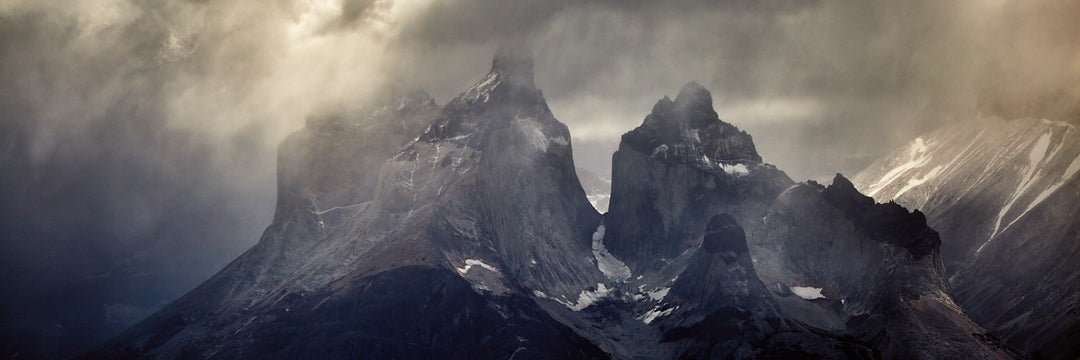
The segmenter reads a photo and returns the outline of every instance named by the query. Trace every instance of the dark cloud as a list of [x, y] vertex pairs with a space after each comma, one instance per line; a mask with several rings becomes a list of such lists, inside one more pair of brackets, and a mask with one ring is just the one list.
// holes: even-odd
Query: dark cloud
[[0, 255], [0, 279], [3, 291], [2, 318], [6, 351], [46, 338], [62, 338], [67, 350], [78, 350], [130, 320], [187, 290], [253, 243], [269, 219], [274, 195], [274, 154], [277, 142], [314, 113], [353, 114], [389, 88], [423, 88], [443, 103], [484, 74], [496, 47], [504, 43], [524, 43], [534, 50], [537, 80], [557, 117], [571, 127], [578, 165], [605, 173], [620, 134], [638, 125], [658, 99], [695, 80], [712, 90], [720, 117], [752, 133], [764, 158], [801, 179], [854, 171], [878, 154], [942, 123], [975, 116], [1038, 117], [1077, 121], [1080, 107], [1080, 4], [1068, 1], [693, 1], [675, 2], [638, 1], [350, 0], [189, 1], [105, 0], [101, 1], [19, 0], [0, 3]]

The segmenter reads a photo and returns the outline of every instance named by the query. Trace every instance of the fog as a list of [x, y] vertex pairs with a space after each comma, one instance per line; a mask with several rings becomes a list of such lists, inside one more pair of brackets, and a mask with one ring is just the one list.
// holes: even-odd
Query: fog
[[689, 1], [676, 4], [637, 1], [273, 0], [268, 1], [12, 0], [0, 2], [0, 295], [5, 356], [19, 351], [49, 357], [79, 352], [190, 289], [257, 241], [273, 212], [276, 144], [311, 116], [327, 112], [354, 114], [389, 89], [426, 89], [442, 105], [484, 74], [500, 44], [527, 44], [535, 56], [537, 82], [556, 117], [571, 128], [577, 165], [606, 174], [620, 135], [638, 125], [659, 98], [676, 93], [685, 82], [697, 81], [711, 90], [719, 116], [752, 134], [764, 158], [798, 180], [828, 178], [836, 172], [854, 173], [878, 155], [944, 123], [976, 117], [1039, 117], [1076, 122], [1080, 113], [1080, 2], [1035, 0], [887, 1]]

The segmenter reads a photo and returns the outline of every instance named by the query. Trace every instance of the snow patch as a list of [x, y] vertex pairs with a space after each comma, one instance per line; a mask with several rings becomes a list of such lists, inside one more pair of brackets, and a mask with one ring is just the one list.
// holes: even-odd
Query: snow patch
[[592, 237], [592, 251], [597, 263], [598, 269], [610, 280], [616, 282], [626, 282], [632, 275], [630, 268], [607, 251], [602, 242], [605, 232], [605, 226], [601, 224], [594, 233]]
[[655, 158], [659, 155], [663, 155], [663, 156], [666, 160], [667, 156], [667, 152], [669, 148], [666, 144], [662, 144], [658, 146], [651, 152], [650, 158]]
[[602, 202], [610, 198], [610, 194], [593, 194], [591, 195], [587, 195], [587, 198], [590, 203], [598, 212], [603, 213], [607, 212], [608, 208], [607, 206], [604, 206]]
[[552, 300], [568, 308], [573, 311], [581, 311], [599, 300], [609, 295], [615, 288], [608, 288], [602, 283], [597, 283], [597, 289], [592, 291], [588, 290], [582, 290], [576, 302], [571, 302], [564, 299], [554, 298], [539, 290], [533, 290], [533, 295], [538, 298]]
[[610, 294], [615, 289], [611, 288], [607, 288], [603, 283], [597, 283], [597, 289], [593, 291], [586, 290], [582, 290], [576, 302], [574, 303], [558, 300], [556, 300], [573, 311], [581, 311], [594, 303]]
[[938, 175], [943, 168], [944, 167], [940, 165], [935, 167], [921, 178], [915, 179], [909, 179], [907, 185], [894, 195], [893, 198], [897, 198], [908, 191], [922, 184]]
[[467, 91], [463, 97], [463, 99], [469, 102], [474, 102], [482, 100], [484, 102], [488, 101], [490, 92], [501, 82], [497, 73], [490, 73], [478, 83]]
[[976, 254], [980, 253], [986, 245], [990, 243], [997, 233], [1002, 230], [1001, 225], [1002, 220], [1015, 203], [1031, 186], [1035, 181], [1035, 176], [1039, 166], [1049, 149], [1051, 137], [1051, 132], [1046, 132], [1036, 141], [1028, 155], [1029, 162], [1027, 166], [1023, 179], [1018, 189], [1010, 195], [1009, 199], [999, 212], [992, 232], [985, 242], [976, 250]]
[[638, 319], [642, 320], [645, 324], [649, 324], [656, 319], [671, 314], [674, 310], [678, 309], [678, 306], [670, 308], [664, 310], [660, 310], [661, 306], [657, 306], [644, 314]]
[[789, 289], [796, 295], [802, 298], [807, 300], [811, 300], [821, 298], [825, 298], [825, 296], [821, 293], [823, 289], [821, 288], [796, 286]]
[[1058, 179], [1055, 183], [1049, 186], [1034, 199], [1028, 206], [1022, 214], [1015, 219], [1009, 225], [1015, 222], [1026, 214], [1032, 209], [1055, 192], [1076, 174], [1080, 169], [1080, 156], [1079, 156], [1073, 160], [1062, 175]]
[[474, 266], [479, 266], [490, 271], [498, 273], [498, 271], [496, 267], [490, 265], [485, 263], [480, 260], [474, 259], [465, 259], [465, 266], [461, 268], [457, 268], [457, 270], [462, 276], [468, 273], [470, 269]]
[[743, 176], [749, 174], [749, 169], [743, 164], [736, 164], [732, 165], [721, 163], [720, 166], [727, 174], [735, 176]]
[[877, 182], [869, 187], [869, 191], [867, 195], [874, 197], [877, 193], [885, 188], [904, 174], [909, 171], [920, 167], [926, 164], [932, 158], [926, 154], [928, 147], [923, 139], [920, 137], [915, 139], [908, 149], [908, 161], [894, 168], [888, 172]]
[[658, 301], [664, 299], [669, 292], [671, 287], [662, 288], [647, 292], [647, 296], [653, 300]]

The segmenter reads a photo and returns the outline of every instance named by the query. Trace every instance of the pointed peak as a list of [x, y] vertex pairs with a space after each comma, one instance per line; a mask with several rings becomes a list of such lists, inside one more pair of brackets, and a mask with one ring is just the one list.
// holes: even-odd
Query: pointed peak
[[491, 71], [479, 81], [456, 98], [448, 102], [448, 107], [454, 109], [492, 102], [519, 101], [534, 103], [543, 103], [542, 93], [536, 88], [533, 77], [533, 61], [530, 55], [530, 51], [520, 46], [510, 46], [504, 45], [497, 50], [493, 59]]
[[533, 81], [533, 61], [530, 50], [524, 46], [502, 45], [496, 52], [493, 60], [491, 72], [505, 74], [518, 79], [526, 81], [531, 84]]
[[676, 98], [675, 103], [682, 107], [694, 106], [707, 107], [711, 110], [713, 105], [711, 93], [704, 87], [698, 83], [692, 81], [682, 87]]
[[674, 106], [674, 102], [667, 96], [665, 96], [655, 104], [652, 110], [652, 114], [660, 114], [668, 112]]
[[728, 214], [719, 214], [711, 217], [707, 224], [703, 240], [702, 247], [709, 254], [728, 251], [733, 251], [736, 255], [747, 253], [749, 250], [746, 241], [744, 229]]

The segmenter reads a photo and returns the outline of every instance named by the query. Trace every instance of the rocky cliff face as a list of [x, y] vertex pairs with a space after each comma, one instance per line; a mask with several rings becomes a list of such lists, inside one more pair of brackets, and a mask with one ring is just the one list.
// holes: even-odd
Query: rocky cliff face
[[1080, 282], [1074, 280], [1080, 266], [1077, 237], [1080, 232], [1080, 209], [1076, 205], [1080, 199], [1080, 134], [1073, 125], [1033, 119], [1006, 121], [987, 119], [956, 124], [920, 137], [861, 171], [852, 181], [864, 191], [882, 201], [894, 201], [908, 208], [924, 211], [931, 226], [940, 231], [942, 239], [942, 258], [958, 302], [975, 320], [1014, 348], [1037, 357], [1068, 359], [1080, 356], [1080, 315], [1078, 311]]
[[[984, 358], [1012, 358], [1011, 354], [970, 320], [952, 302], [937, 250], [941, 241], [920, 213], [911, 213], [896, 204], [876, 204], [839, 175], [829, 188], [814, 184], [797, 184], [758, 156], [748, 135], [721, 121], [712, 109], [710, 94], [696, 84], [688, 84], [674, 101], [661, 100], [641, 126], [626, 134], [613, 160], [611, 207], [604, 220], [608, 227], [603, 243], [638, 276], [630, 281], [631, 287], [656, 288], [669, 278], [671, 288], [658, 310], [665, 311], [657, 322], [667, 336], [699, 340], [679, 349], [687, 354], [732, 357], [740, 343], [758, 345], [753, 338], [774, 338], [768, 334], [785, 333], [799, 338], [797, 347], [745, 345], [747, 349], [785, 349], [809, 356], [832, 356], [811, 349], [834, 351], [850, 356], [860, 355], [858, 344], [866, 344], [874, 357], [926, 359], [975, 355]], [[687, 333], [721, 332], [738, 328], [741, 336], [731, 335], [720, 341]], [[718, 308], [727, 308], [724, 316], [708, 318]], [[829, 345], [834, 338], [848, 339], [843, 346]]]
[[[693, 249], [699, 245], [707, 222], [714, 214], [729, 213], [741, 224], [747, 224], [749, 232], [759, 231], [757, 225], [775, 196], [795, 182], [773, 166], [762, 162], [754, 147], [750, 135], [720, 120], [713, 108], [711, 94], [697, 83], [690, 83], [681, 90], [675, 101], [664, 98], [657, 103], [642, 125], [624, 135], [618, 150], [613, 156], [612, 195], [606, 221], [609, 225], [604, 242], [617, 257], [624, 259], [634, 271], [658, 272], [676, 275]], [[664, 270], [673, 263], [675, 268]]]
[[[918, 212], [909, 212], [895, 203], [879, 204], [859, 193], [847, 179], [838, 174], [829, 187], [802, 183], [781, 194], [764, 221], [768, 229], [764, 235], [777, 243], [781, 258], [786, 265], [783, 282], [790, 290], [798, 287], [816, 289], [817, 294], [809, 299], [828, 309], [842, 320], [846, 333], [874, 344], [884, 357], [902, 359], [973, 358], [1009, 358], [1013, 355], [1003, 350], [991, 336], [967, 318], [951, 298], [937, 250], [940, 240], [937, 233], [928, 227], [924, 216]], [[808, 325], [824, 328], [834, 327], [837, 322], [807, 320]], [[799, 307], [787, 307], [788, 313], [795, 313]]]
[[[89, 354], [88, 358], [558, 358], [562, 359], [777, 358], [870, 359], [875, 358], [1010, 357], [953, 305], [941, 272], [936, 233], [925, 226], [925, 219], [898, 206], [875, 204], [839, 176], [830, 188], [796, 183], [758, 156], [749, 135], [718, 119], [707, 90], [692, 82], [673, 100], [660, 100], [643, 125], [625, 135], [613, 163], [611, 210], [602, 217], [590, 204], [575, 173], [568, 129], [554, 118], [532, 79], [532, 61], [516, 52], [500, 50], [488, 75], [440, 109], [421, 93], [391, 101], [358, 125], [335, 119], [315, 121], [282, 144], [279, 201], [275, 219], [257, 245], [191, 293]], [[800, 287], [814, 286], [827, 300], [805, 295]]]
[[671, 312], [655, 324], [663, 331], [662, 341], [675, 343], [680, 358], [872, 358], [874, 349], [861, 343], [840, 340], [837, 333], [814, 332], [785, 316], [755, 272], [744, 230], [729, 214], [719, 214], [711, 217], [707, 224], [701, 246], [694, 251], [685, 270], [672, 285], [665, 301]]

